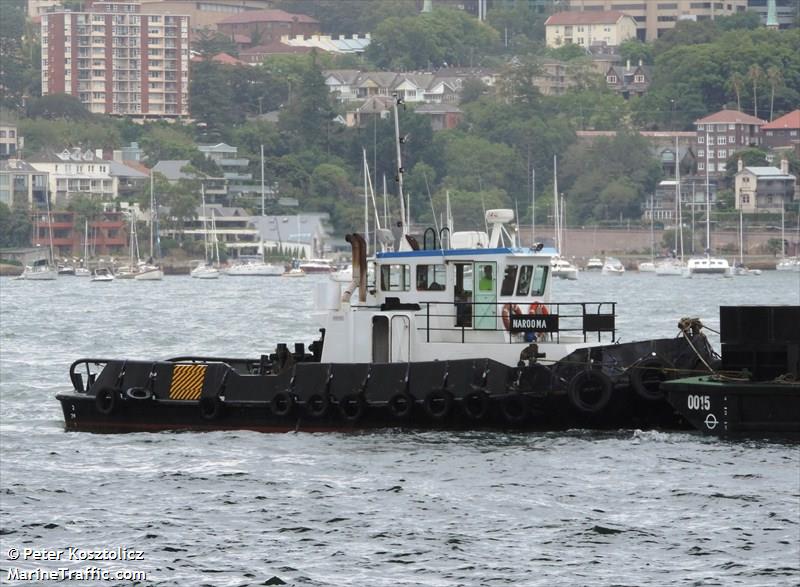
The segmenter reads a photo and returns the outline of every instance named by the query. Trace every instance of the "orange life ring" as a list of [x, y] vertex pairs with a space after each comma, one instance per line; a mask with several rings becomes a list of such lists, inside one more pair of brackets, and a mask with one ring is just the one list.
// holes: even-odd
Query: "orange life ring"
[[543, 315], [545, 316], [550, 314], [547, 308], [543, 303], [538, 302], [534, 302], [529, 306], [528, 313], [531, 315]]
[[517, 315], [523, 314], [520, 308], [517, 304], [505, 304], [502, 309], [501, 315], [503, 324], [506, 330], [510, 330], [510, 318], [512, 314]]

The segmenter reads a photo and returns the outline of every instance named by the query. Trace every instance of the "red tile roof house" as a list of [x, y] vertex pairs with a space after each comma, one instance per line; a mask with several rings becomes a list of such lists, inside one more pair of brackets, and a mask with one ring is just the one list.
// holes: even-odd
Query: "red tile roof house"
[[771, 149], [780, 148], [792, 148], [800, 157], [800, 108], [778, 118], [771, 122], [764, 124], [761, 128], [763, 135], [763, 144]]
[[750, 146], [760, 146], [762, 141], [761, 128], [766, 121], [736, 110], [722, 110], [703, 118], [695, 121], [696, 133], [698, 170], [699, 174], [705, 174], [707, 161], [709, 175], [716, 177], [725, 173], [727, 159], [734, 153]]
[[[244, 11], [220, 21], [217, 25], [217, 30], [235, 40], [237, 35], [244, 35], [248, 40], [246, 44], [250, 46], [267, 45], [273, 42], [279, 42], [282, 35], [307, 35], [318, 34], [320, 30], [319, 21], [303, 14], [293, 14], [277, 9]], [[244, 41], [244, 36], [239, 38]]]

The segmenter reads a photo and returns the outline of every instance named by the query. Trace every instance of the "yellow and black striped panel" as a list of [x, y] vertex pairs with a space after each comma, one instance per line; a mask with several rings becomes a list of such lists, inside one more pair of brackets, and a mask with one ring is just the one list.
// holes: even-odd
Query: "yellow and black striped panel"
[[169, 395], [169, 399], [174, 400], [199, 400], [201, 396], [202, 392], [204, 378], [207, 366], [205, 365], [174, 365]]

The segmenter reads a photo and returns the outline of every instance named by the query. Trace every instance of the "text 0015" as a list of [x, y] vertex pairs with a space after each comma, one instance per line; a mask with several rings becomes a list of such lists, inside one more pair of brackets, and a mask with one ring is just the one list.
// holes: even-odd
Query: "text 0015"
[[687, 395], [687, 405], [688, 409], [693, 410], [706, 410], [706, 411], [710, 409], [710, 397], [706, 395]]

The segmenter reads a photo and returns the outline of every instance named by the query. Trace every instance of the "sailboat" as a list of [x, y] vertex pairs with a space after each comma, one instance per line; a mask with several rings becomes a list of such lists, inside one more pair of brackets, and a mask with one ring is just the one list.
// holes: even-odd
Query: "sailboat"
[[159, 281], [163, 279], [163, 271], [160, 266], [156, 265], [154, 259], [160, 256], [160, 248], [158, 244], [157, 224], [158, 220], [154, 191], [154, 178], [151, 172], [150, 181], [150, 212], [151, 216], [150, 221], [150, 256], [147, 263], [139, 263], [138, 269], [133, 278], [138, 281]]
[[691, 258], [688, 263], [688, 271], [690, 275], [700, 274], [721, 275], [730, 275], [730, 265], [726, 259], [711, 256], [710, 231], [710, 216], [711, 212], [710, 201], [709, 166], [709, 133], [706, 129], [706, 163], [705, 167], [706, 175], [706, 238], [705, 257]]
[[81, 260], [81, 266], [74, 268], [74, 275], [77, 277], [90, 277], [92, 274], [88, 266], [89, 253], [88, 240], [89, 240], [88, 219], [85, 219], [84, 242], [84, 252], [83, 257]]
[[740, 276], [751, 275], [760, 275], [761, 271], [757, 269], [749, 269], [744, 265], [743, 246], [744, 239], [743, 234], [743, 213], [740, 207], [739, 214], [739, 261], [734, 263], [731, 270], [732, 275]]
[[[46, 214], [48, 226], [49, 254], [49, 258], [41, 259], [37, 259], [32, 265], [26, 266], [23, 272], [17, 279], [26, 280], [57, 280], [58, 270], [54, 262], [54, 252], [52, 234], [52, 221], [49, 204], [49, 194], [45, 196], [46, 210]], [[38, 238], [38, 223], [34, 221], [34, 232]]]
[[[676, 136], [675, 147], [675, 216], [676, 222], [674, 247], [672, 256], [662, 260], [655, 264], [655, 273], [659, 276], [681, 276], [686, 274], [686, 267], [684, 262], [683, 239], [683, 228], [681, 199], [679, 162], [680, 158], [678, 152], [679, 147], [677, 138]], [[680, 257], [677, 256], [679, 251]]]
[[557, 182], [557, 156], [554, 154], [554, 176], [553, 180], [554, 194], [554, 205], [555, 239], [556, 249], [559, 254], [551, 258], [551, 274], [552, 276], [570, 280], [577, 280], [578, 276], [578, 268], [562, 256], [563, 249], [563, 200], [559, 201]]
[[[204, 187], [201, 183], [202, 212], [203, 218], [204, 260], [197, 262], [197, 264], [190, 272], [191, 278], [204, 279], [218, 279], [220, 275], [219, 270], [214, 266], [213, 261], [209, 263], [209, 251], [210, 247], [207, 226], [207, 217]], [[214, 233], [214, 240], [216, 245], [216, 240], [215, 223], [212, 216], [212, 230]], [[218, 245], [216, 251], [217, 266], [219, 264]], [[213, 257], [213, 251], [211, 256]]]
[[[800, 256], [786, 257], [785, 223], [785, 213], [784, 208], [782, 205], [781, 214], [781, 259], [776, 265], [776, 270], [781, 271], [789, 271], [800, 272]], [[800, 241], [800, 215], [799, 213], [797, 229], [798, 241]]]

